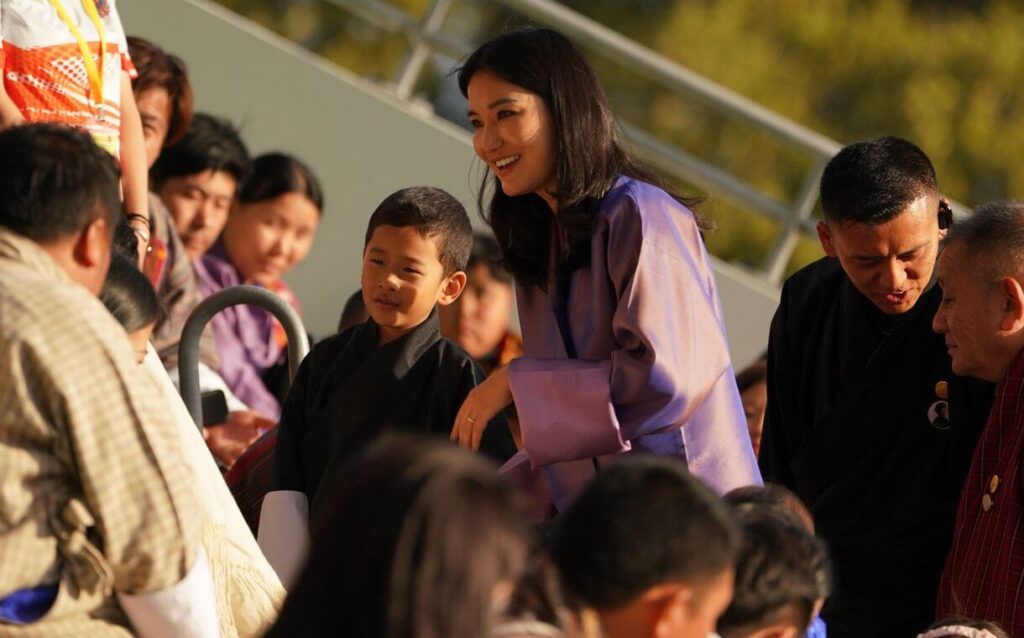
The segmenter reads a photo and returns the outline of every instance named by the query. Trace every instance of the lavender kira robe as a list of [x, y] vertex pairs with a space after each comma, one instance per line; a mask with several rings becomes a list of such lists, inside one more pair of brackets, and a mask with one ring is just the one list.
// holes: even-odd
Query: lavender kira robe
[[[731, 365], [719, 301], [711, 266], [692, 213], [662, 190], [630, 178], [620, 177], [601, 204], [591, 245], [591, 264], [572, 273], [567, 294], [562, 290], [552, 268], [547, 294], [538, 287], [516, 287], [525, 356], [510, 363], [510, 383], [521, 426], [523, 453], [544, 470], [554, 503], [561, 510], [603, 463], [623, 452], [640, 451], [684, 457], [691, 471], [719, 493], [741, 486], [761, 483]], [[557, 299], [566, 299], [567, 325], [573, 348], [566, 348], [556, 317]], [[567, 356], [574, 349], [578, 358]]]
[[[213, 317], [211, 323], [220, 363], [218, 371], [231, 391], [251, 409], [275, 421], [280, 418], [280, 403], [262, 381], [262, 374], [281, 359], [283, 350], [275, 341], [272, 334], [272, 315], [260, 307], [248, 305], [237, 305], [226, 308]], [[201, 290], [205, 297], [226, 288], [244, 283], [239, 272], [229, 260], [219, 240], [195, 264]]]

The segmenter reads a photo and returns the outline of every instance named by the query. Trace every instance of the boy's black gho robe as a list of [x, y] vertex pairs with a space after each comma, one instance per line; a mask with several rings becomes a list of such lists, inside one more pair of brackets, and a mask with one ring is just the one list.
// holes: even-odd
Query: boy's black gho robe
[[[436, 309], [426, 321], [399, 339], [379, 346], [378, 329], [372, 319], [318, 343], [303, 361], [284, 402], [274, 460], [274, 475], [271, 491], [298, 491], [307, 495], [311, 521], [316, 517], [317, 505], [316, 496], [330, 467], [359, 450], [387, 429], [448, 438], [459, 410], [469, 391], [484, 379], [477, 363], [457, 345], [441, 337]], [[501, 463], [517, 451], [504, 417], [497, 417], [487, 426], [480, 449]]]
[[[784, 285], [780, 306], [772, 322], [768, 355], [768, 399], [760, 461], [765, 480], [782, 484], [794, 490], [812, 510], [818, 533], [829, 545], [835, 572], [835, 591], [823, 611], [830, 637], [915, 635], [932, 622], [938, 581], [950, 545], [956, 505], [978, 435], [990, 410], [992, 384], [953, 376], [943, 337], [932, 331], [931, 323], [941, 298], [939, 286], [932, 286], [906, 315], [888, 316], [857, 291], [836, 260], [827, 257], [794, 274]], [[948, 400], [947, 422], [936, 416], [936, 402]]]

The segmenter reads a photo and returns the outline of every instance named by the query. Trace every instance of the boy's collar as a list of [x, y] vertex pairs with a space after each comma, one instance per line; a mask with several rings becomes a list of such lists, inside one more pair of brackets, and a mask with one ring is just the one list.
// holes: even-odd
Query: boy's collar
[[384, 345], [378, 343], [378, 326], [372, 317], [368, 318], [358, 336], [361, 353], [368, 356], [394, 356], [393, 371], [395, 378], [399, 379], [405, 376], [424, 354], [441, 339], [439, 317], [436, 305], [426, 319], [404, 335]]

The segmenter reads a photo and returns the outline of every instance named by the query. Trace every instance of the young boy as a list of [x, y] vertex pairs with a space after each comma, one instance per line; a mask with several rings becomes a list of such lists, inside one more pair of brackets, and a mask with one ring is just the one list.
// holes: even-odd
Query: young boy
[[829, 592], [830, 572], [827, 554], [823, 543], [807, 530], [804, 523], [785, 505], [768, 505], [763, 503], [749, 502], [736, 508], [736, 515], [742, 531], [743, 539], [738, 559], [733, 600], [718, 621], [717, 630], [722, 638], [796, 638], [805, 634]]
[[[309, 535], [309, 520], [317, 518], [317, 491], [329, 467], [363, 447], [386, 429], [448, 437], [458, 410], [469, 391], [484, 378], [471, 356], [440, 335], [437, 306], [453, 303], [466, 284], [465, 268], [472, 243], [472, 228], [463, 206], [446, 192], [429, 186], [402, 189], [383, 200], [371, 217], [365, 238], [361, 282], [362, 294], [370, 319], [317, 344], [303, 362], [283, 404], [274, 461], [274, 479], [263, 504], [259, 534], [260, 545], [287, 588], [300, 569]], [[492, 423], [481, 447], [486, 452], [504, 461], [516, 451], [506, 424]]]
[[605, 638], [644, 638], [666, 636], [677, 638], [705, 638], [714, 631], [716, 620], [731, 600], [738, 533], [724, 505], [677, 460], [660, 456], [626, 456], [598, 474], [566, 511], [555, 534], [552, 554], [572, 603], [595, 610]]

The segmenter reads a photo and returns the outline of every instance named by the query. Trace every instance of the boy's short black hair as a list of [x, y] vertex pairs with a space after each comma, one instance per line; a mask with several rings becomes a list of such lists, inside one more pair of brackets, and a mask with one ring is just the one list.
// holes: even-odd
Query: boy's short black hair
[[829, 594], [831, 576], [827, 553], [823, 542], [812, 534], [791, 515], [768, 508], [742, 509], [736, 513], [742, 532], [742, 543], [736, 570], [733, 600], [718, 621], [717, 631], [724, 638], [745, 636], [772, 623], [785, 621], [789, 613], [799, 632], [804, 631], [811, 620], [815, 604]]
[[229, 173], [239, 184], [249, 171], [250, 159], [248, 151], [235, 126], [228, 120], [203, 113], [197, 113], [193, 118], [189, 129], [181, 140], [163, 150], [151, 170], [150, 177], [154, 187], [158, 187], [169, 178], [189, 176], [209, 170]]
[[879, 225], [896, 217], [913, 201], [926, 194], [938, 192], [938, 183], [934, 167], [925, 153], [911, 142], [895, 137], [883, 137], [846, 146], [828, 162], [820, 182], [821, 203], [825, 218], [831, 221]]
[[27, 124], [0, 131], [0, 226], [25, 236], [36, 242], [45, 243], [77, 234], [98, 218], [105, 218], [111, 237], [121, 216], [120, 173], [117, 163], [110, 153], [99, 147], [87, 133], [70, 127], [53, 124]]
[[568, 592], [587, 605], [600, 609], [622, 608], [656, 585], [671, 582], [681, 582], [698, 588], [734, 565], [738, 544], [738, 532], [726, 507], [677, 460], [649, 455], [626, 457], [603, 470], [582, 491], [564, 515], [554, 534], [552, 554]]
[[364, 247], [368, 244], [376, 228], [383, 225], [398, 227], [412, 227], [423, 236], [436, 238], [439, 257], [446, 276], [465, 269], [473, 243], [473, 230], [466, 210], [458, 200], [444, 190], [432, 187], [420, 186], [402, 189], [390, 195], [379, 205], [370, 218], [364, 241]]

